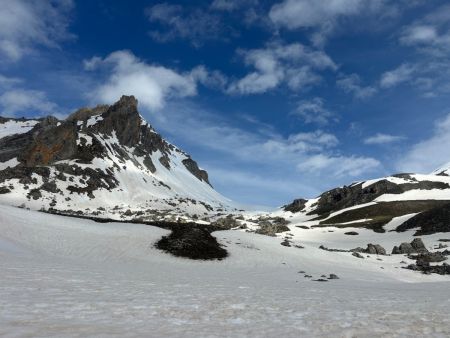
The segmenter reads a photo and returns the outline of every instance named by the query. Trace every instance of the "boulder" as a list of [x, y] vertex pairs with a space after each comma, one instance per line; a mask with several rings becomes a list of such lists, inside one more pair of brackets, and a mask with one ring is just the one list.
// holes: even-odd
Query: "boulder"
[[424, 253], [428, 252], [428, 251], [425, 246], [423, 242], [420, 238], [415, 238], [411, 243], [411, 245], [415, 251], [416, 252], [420, 253]]
[[381, 245], [377, 244], [368, 244], [365, 252], [371, 254], [382, 255], [386, 255], [386, 251]]
[[260, 228], [256, 231], [256, 233], [270, 236], [276, 236], [277, 233], [285, 232], [290, 230], [287, 226], [281, 223], [273, 223], [267, 220], [264, 220], [259, 222], [259, 224]]
[[416, 238], [410, 243], [405, 242], [401, 244], [399, 245], [401, 246], [394, 246], [393, 251], [392, 249], [392, 254], [402, 254], [423, 253], [427, 253], [428, 251], [425, 246], [423, 242], [420, 238]]

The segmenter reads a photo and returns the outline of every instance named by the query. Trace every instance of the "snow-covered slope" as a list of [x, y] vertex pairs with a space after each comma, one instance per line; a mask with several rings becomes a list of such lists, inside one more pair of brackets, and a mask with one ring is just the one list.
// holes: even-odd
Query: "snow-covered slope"
[[[173, 257], [155, 249], [152, 244], [169, 231], [139, 224], [107, 223], [52, 215], [0, 205], [0, 337], [35, 337], [140, 337], [144, 336], [165, 337], [272, 337], [276, 336], [291, 337], [375, 337], [408, 336], [447, 337], [450, 333], [448, 314], [450, 290], [447, 276], [424, 275], [401, 268], [408, 259], [402, 255], [357, 258], [346, 252], [330, 252], [318, 249], [320, 243], [332, 248], [365, 243], [367, 238], [353, 239], [351, 244], [345, 242], [345, 236], [314, 230], [302, 233], [301, 248], [280, 246], [280, 239], [237, 231], [223, 231], [213, 233], [231, 254], [224, 261], [194, 261]], [[412, 238], [413, 232], [375, 238], [385, 246]], [[341, 278], [323, 283], [312, 281], [332, 273]], [[437, 244], [438, 234], [424, 237], [427, 248]], [[365, 229], [363, 237], [374, 233]]]
[[0, 203], [31, 208], [37, 210], [41, 209], [99, 217], [151, 220], [183, 215], [199, 219], [220, 211], [230, 212], [239, 207], [215, 191], [210, 184], [206, 171], [200, 169], [190, 156], [165, 140], [139, 115], [135, 98], [124, 96], [112, 106], [100, 106], [90, 109], [81, 109], [62, 121], [50, 117], [39, 120], [24, 120], [0, 119]]
[[[294, 231], [299, 226], [309, 228], [341, 228], [348, 232], [364, 228], [391, 236], [387, 231], [391, 230], [402, 231], [415, 228], [416, 234], [420, 235], [441, 232], [450, 232], [450, 176], [442, 175], [440, 171], [439, 174], [422, 175], [418, 174], [401, 174], [360, 182], [330, 190], [311, 200], [298, 199], [266, 217], [282, 217], [290, 221], [289, 228]], [[409, 215], [394, 228], [388, 229], [391, 221]], [[418, 214], [427, 215], [428, 222], [423, 222], [424, 217]], [[403, 221], [408, 226], [402, 226]]]
[[447, 163], [439, 168], [435, 170], [430, 174], [434, 175], [443, 175], [450, 176], [450, 162]]

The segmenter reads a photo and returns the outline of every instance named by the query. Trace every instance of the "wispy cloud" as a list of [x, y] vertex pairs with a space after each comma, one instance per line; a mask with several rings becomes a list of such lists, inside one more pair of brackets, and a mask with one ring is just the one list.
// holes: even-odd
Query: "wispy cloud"
[[12, 61], [16, 61], [22, 58], [26, 54], [32, 52], [36, 46], [44, 46], [52, 48], [58, 47], [60, 42], [74, 37], [68, 31], [68, 27], [70, 22], [69, 15], [74, 5], [71, 0], [57, 0], [53, 1], [45, 0], [38, 1], [16, 0], [13, 1], [2, 1], [0, 12], [0, 54]]
[[[161, 42], [167, 42], [176, 39], [184, 39], [190, 41], [194, 47], [201, 47], [206, 41], [215, 40], [226, 40], [228, 36], [236, 36], [237, 32], [228, 25], [224, 24], [223, 20], [219, 14], [211, 11], [207, 8], [195, 7], [197, 8], [185, 8], [180, 5], [176, 5], [164, 2], [146, 8], [145, 13], [149, 21], [154, 24], [158, 24], [160, 27], [156, 29], [152, 29], [148, 34], [155, 40]], [[230, 1], [227, 2], [221, 1], [212, 4], [215, 9], [221, 8], [230, 10], [233, 8], [237, 8], [235, 3]]]
[[413, 144], [407, 152], [397, 161], [396, 166], [398, 170], [405, 172], [411, 172], [428, 173], [450, 160], [450, 113], [445, 117], [435, 122], [434, 129], [431, 136], [428, 138]]
[[59, 115], [58, 106], [47, 98], [45, 92], [36, 90], [16, 89], [11, 89], [0, 95], [0, 99], [1, 115], [6, 116], [13, 116], [22, 113], [38, 115], [47, 114], [52, 114]]
[[273, 5], [268, 15], [275, 25], [292, 30], [299, 29], [308, 29], [312, 30], [311, 39], [316, 46], [322, 46], [339, 25], [339, 23], [345, 19], [360, 15], [368, 16], [373, 15], [374, 18], [379, 19], [389, 16], [395, 15], [397, 12], [393, 1], [389, 1], [383, 0], [379, 1], [357, 0], [324, 0], [320, 1], [312, 0], [285, 0], [277, 4]]
[[365, 99], [370, 97], [377, 93], [377, 88], [372, 86], [362, 86], [360, 77], [356, 74], [352, 74], [347, 76], [341, 76], [336, 82], [337, 87], [343, 90], [344, 92], [352, 94], [355, 98], [360, 99]]
[[[247, 189], [255, 195], [255, 187], [252, 180], [246, 183], [243, 178], [248, 177], [270, 175], [270, 179], [257, 181], [261, 185], [256, 191], [271, 193], [266, 200], [274, 200], [274, 196], [278, 196], [280, 201], [304, 195], [311, 197], [325, 189], [348, 182], [356, 177], [376, 172], [382, 168], [380, 162], [374, 158], [352, 154], [343, 154], [337, 136], [324, 130], [302, 131], [284, 136], [274, 130], [247, 128], [234, 125], [232, 120], [221, 118], [214, 114], [195, 104], [183, 102], [178, 104], [168, 104], [160, 114], [152, 114], [150, 120], [161, 130], [177, 143], [186, 145], [191, 148], [190, 152], [207, 169], [211, 168], [215, 170], [220, 167], [221, 177], [216, 179], [220, 181], [219, 190], [231, 197], [239, 199], [241, 195], [229, 187], [236, 185], [236, 176], [243, 180], [238, 190], [243, 193]], [[273, 181], [280, 180], [290, 182], [274, 188]], [[296, 187], [297, 193], [293, 195], [291, 187]], [[327, 180], [323, 181], [323, 175], [327, 176]], [[214, 170], [211, 176], [214, 183]], [[262, 196], [260, 202], [264, 202]]]
[[374, 135], [369, 137], [364, 140], [364, 143], [370, 145], [375, 145], [388, 144], [400, 141], [405, 139], [406, 138], [402, 136], [392, 135], [382, 133], [378, 133]]
[[405, 63], [394, 69], [383, 73], [380, 80], [380, 86], [383, 88], [390, 88], [407, 81], [411, 80], [416, 69], [413, 65]]
[[336, 121], [337, 117], [334, 113], [326, 108], [324, 104], [324, 99], [317, 97], [310, 100], [302, 100], [298, 103], [296, 108], [290, 113], [296, 116], [301, 118], [306, 123], [316, 123], [320, 125], [327, 125], [331, 121]]
[[300, 171], [305, 172], [326, 174], [330, 177], [355, 177], [365, 173], [373, 171], [381, 167], [381, 163], [374, 158], [361, 156], [328, 156], [324, 154], [317, 154], [310, 157], [298, 165], [297, 167]]

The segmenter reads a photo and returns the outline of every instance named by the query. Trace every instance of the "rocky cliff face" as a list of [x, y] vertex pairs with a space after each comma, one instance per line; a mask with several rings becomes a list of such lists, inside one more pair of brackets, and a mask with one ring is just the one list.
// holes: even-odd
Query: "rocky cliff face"
[[202, 170], [190, 156], [162, 138], [139, 114], [136, 99], [132, 96], [124, 96], [114, 105], [80, 109], [62, 121], [52, 117], [36, 120], [0, 119], [0, 202], [32, 208], [110, 217], [129, 218], [138, 216], [144, 218], [161, 217], [186, 214], [200, 218], [215, 210], [231, 210], [231, 202], [213, 190], [206, 171]]

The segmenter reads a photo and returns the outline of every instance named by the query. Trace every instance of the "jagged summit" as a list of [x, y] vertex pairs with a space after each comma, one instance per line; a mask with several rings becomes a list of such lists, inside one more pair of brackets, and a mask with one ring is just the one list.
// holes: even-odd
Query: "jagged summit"
[[150, 218], [185, 214], [201, 217], [218, 210], [231, 210], [231, 202], [213, 190], [206, 171], [202, 170], [190, 156], [165, 140], [139, 114], [137, 100], [132, 96], [122, 96], [119, 101], [111, 105], [100, 105], [96, 107], [79, 109], [64, 120], [48, 117], [41, 119], [12, 119], [0, 118], [0, 202], [15, 205], [23, 205], [30, 208], [117, 218], [145, 217]]

